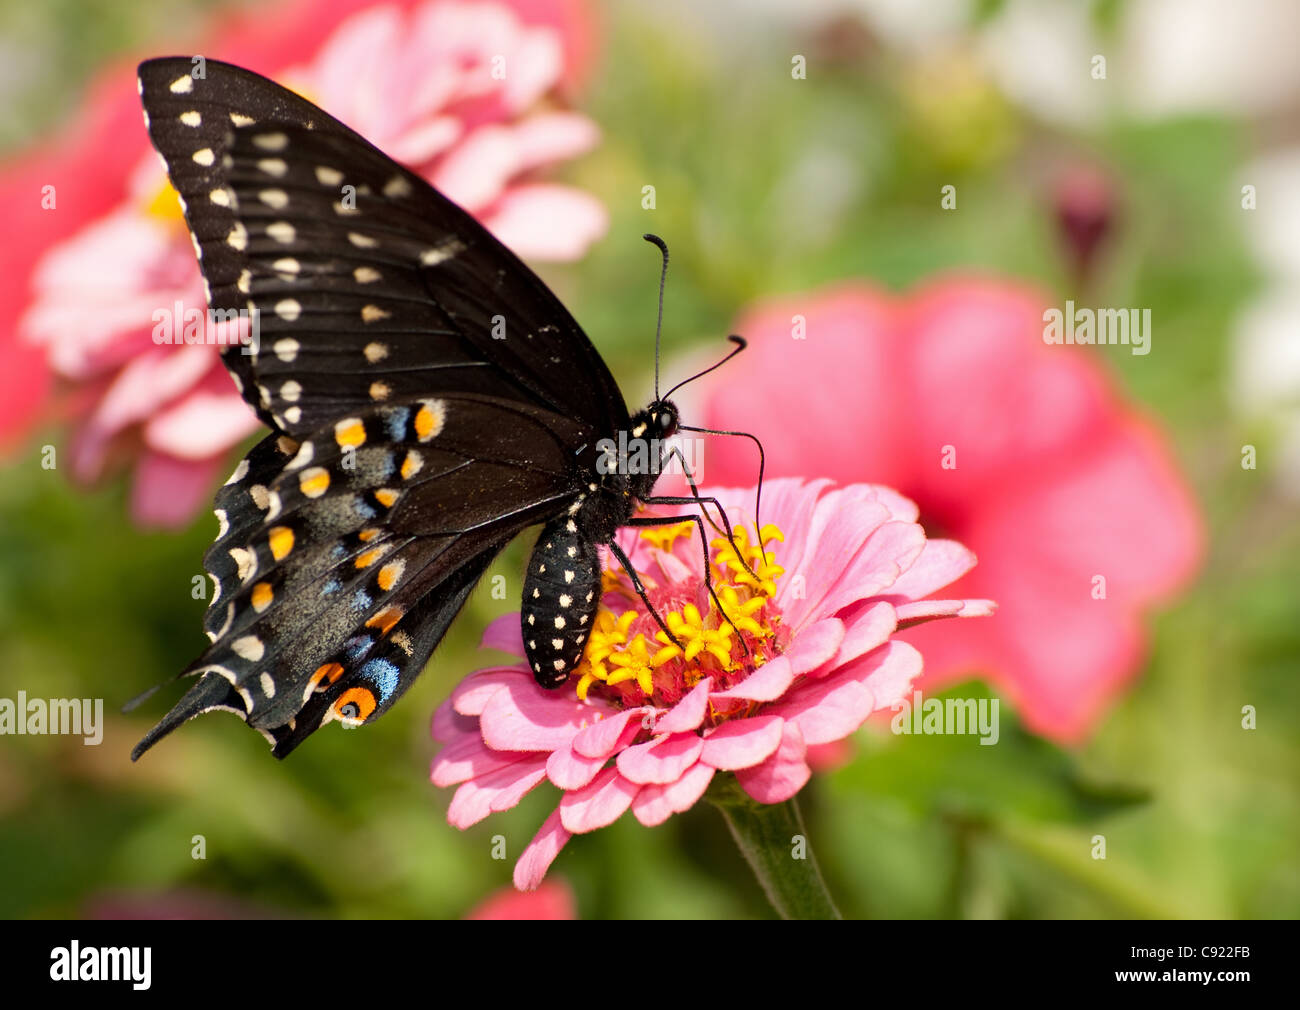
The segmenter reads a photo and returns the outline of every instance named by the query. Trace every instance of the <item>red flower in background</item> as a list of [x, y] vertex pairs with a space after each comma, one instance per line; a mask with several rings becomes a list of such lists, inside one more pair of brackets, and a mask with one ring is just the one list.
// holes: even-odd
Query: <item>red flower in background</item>
[[[1116, 393], [1095, 356], [1080, 348], [1047, 345], [1042, 341], [1044, 297], [1015, 283], [987, 279], [946, 279], [899, 298], [861, 284], [765, 303], [741, 320], [736, 330], [751, 339], [750, 351], [690, 389], [696, 408], [681, 407], [710, 426], [752, 431], [764, 440], [769, 476], [800, 475], [888, 484], [917, 502], [932, 536], [952, 537], [972, 548], [981, 563], [949, 590], [952, 596], [997, 599], [997, 618], [918, 627], [901, 633], [927, 656], [922, 687], [934, 690], [969, 674], [984, 674], [1016, 704], [1029, 728], [1067, 743], [1081, 740], [1138, 669], [1144, 652], [1143, 612], [1184, 585], [1200, 564], [1203, 536], [1199, 510], [1159, 431]], [[709, 444], [707, 479], [712, 485], [751, 482], [757, 465], [751, 445], [740, 439], [715, 438]]]
[[[32, 157], [0, 179], [0, 191], [23, 215], [16, 242], [4, 251], [0, 327], [12, 367], [4, 378], [0, 436], [19, 437], [42, 405], [49, 371], [15, 333], [43, 349], [49, 369], [68, 383], [69, 394], [58, 411], [78, 426], [71, 448], [73, 475], [91, 481], [119, 460], [136, 461], [131, 510], [137, 521], [182, 526], [206, 500], [230, 449], [258, 428], [211, 346], [160, 346], [153, 343], [154, 310], [205, 306], [198, 266], [176, 202], [144, 133], [132, 68], [111, 72], [97, 88], [84, 120], [62, 148]], [[573, 259], [606, 229], [606, 215], [597, 201], [577, 190], [533, 181], [534, 170], [584, 152], [598, 140], [595, 125], [580, 115], [541, 106], [541, 99], [566, 90], [588, 64], [590, 27], [577, 4], [560, 0], [436, 0], [370, 5], [348, 0], [313, 0], [230, 22], [203, 53], [249, 67], [296, 88], [433, 182], [526, 258]], [[39, 208], [43, 185], [55, 186], [56, 210]]]
[[546, 881], [531, 892], [521, 892], [512, 887], [503, 888], [490, 895], [464, 917], [468, 920], [573, 920], [577, 918], [575, 897], [570, 887], [561, 881]]

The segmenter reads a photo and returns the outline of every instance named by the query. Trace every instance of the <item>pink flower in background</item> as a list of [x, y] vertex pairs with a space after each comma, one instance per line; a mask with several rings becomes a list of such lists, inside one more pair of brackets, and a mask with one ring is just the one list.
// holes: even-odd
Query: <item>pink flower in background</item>
[[[432, 764], [433, 783], [458, 787], [448, 810], [449, 822], [462, 829], [513, 805], [545, 779], [563, 791], [561, 802], [516, 864], [514, 879], [520, 890], [535, 888], [570, 835], [606, 827], [629, 809], [646, 826], [657, 824], [697, 803], [717, 772], [732, 773], [751, 798], [771, 805], [795, 796], [809, 778], [808, 749], [842, 740], [874, 712], [904, 699], [923, 664], [920, 651], [892, 637], [899, 627], [942, 617], [987, 616], [994, 608], [988, 600], [927, 598], [971, 569], [976, 557], [955, 541], [926, 539], [914, 504], [887, 488], [859, 484], [832, 490], [829, 481], [772, 480], [764, 486], [761, 533], [766, 555], [743, 524], [753, 519], [754, 489], [714, 491], [736, 526], [736, 548], [720, 537], [712, 541], [710, 562], [716, 590], [731, 624], [706, 592], [702, 552], [693, 522], [646, 531], [622, 530], [618, 538], [681, 647], [664, 635], [619, 570], [606, 564], [605, 593], [584, 658], [567, 684], [553, 692], [538, 687], [524, 662], [484, 669], [463, 680], [434, 715], [433, 736], [445, 745]], [[518, 613], [493, 621], [482, 644], [524, 656]]]
[[[1067, 743], [1081, 740], [1140, 667], [1145, 647], [1143, 612], [1178, 590], [1197, 571], [1204, 537], [1198, 509], [1160, 431], [1117, 394], [1095, 355], [1082, 348], [1043, 343], [1045, 297], [1014, 283], [989, 279], [947, 279], [900, 299], [860, 284], [764, 303], [741, 320], [736, 331], [750, 338], [750, 351], [678, 396], [683, 409], [707, 425], [752, 431], [764, 440], [769, 475], [825, 475], [839, 481], [879, 480], [918, 501], [928, 529], [955, 537], [978, 553], [981, 563], [952, 590], [954, 596], [991, 597], [1000, 605], [998, 620], [917, 629], [905, 635], [928, 659], [923, 688], [936, 689], [970, 674], [984, 674], [1016, 704], [1029, 728]], [[712, 439], [706, 463], [709, 481], [752, 481], [756, 463], [752, 447], [738, 439]], [[795, 316], [804, 318], [804, 339], [792, 337]]]
[[559, 881], [548, 881], [533, 891], [524, 893], [511, 888], [504, 888], [491, 895], [464, 917], [468, 920], [572, 920], [577, 919], [575, 897], [567, 884]]
[[[598, 142], [596, 126], [587, 118], [542, 103], [564, 89], [585, 54], [585, 27], [575, 6], [568, 3], [426, 0], [356, 9], [357, 3], [298, 3], [276, 22], [284, 40], [279, 49], [207, 50], [258, 70], [298, 90], [421, 174], [472, 213], [524, 258], [575, 259], [606, 229], [606, 212], [595, 199], [575, 189], [534, 180], [536, 171], [582, 153]], [[81, 480], [93, 480], [118, 460], [136, 461], [132, 514], [144, 524], [184, 525], [207, 498], [230, 449], [260, 427], [225, 372], [214, 346], [160, 346], [153, 343], [154, 310], [205, 306], [200, 275], [175, 197], [145, 139], [132, 77], [122, 93], [133, 109], [128, 145], [135, 151], [131, 167], [118, 178], [116, 206], [97, 197], [99, 211], [45, 250], [29, 276], [31, 297], [19, 325], [25, 339], [43, 348], [50, 368], [73, 387], [65, 409], [78, 427], [71, 448], [72, 471]], [[293, 25], [309, 30], [310, 48], [301, 46]], [[87, 149], [81, 157], [93, 164], [97, 154]]]

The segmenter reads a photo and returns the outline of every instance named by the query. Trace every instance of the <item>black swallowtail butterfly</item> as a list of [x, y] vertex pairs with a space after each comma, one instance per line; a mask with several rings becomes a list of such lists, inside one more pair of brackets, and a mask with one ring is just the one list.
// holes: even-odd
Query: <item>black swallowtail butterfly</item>
[[558, 687], [581, 658], [602, 590], [598, 546], [607, 543], [630, 570], [612, 538], [620, 526], [681, 521], [633, 515], [638, 503], [708, 502], [698, 497], [651, 498], [658, 467], [642, 474], [602, 465], [601, 439], [667, 437], [679, 429], [678, 413], [666, 394], [633, 416], [594, 345], [542, 281], [463, 210], [318, 107], [260, 75], [219, 61], [165, 58], [143, 62], [138, 77], [147, 128], [182, 203], [213, 311], [247, 311], [260, 324], [260, 339], [221, 352], [238, 388], [272, 432], [246, 455], [214, 501], [221, 532], [203, 560], [216, 588], [204, 622], [212, 645], [181, 674], [199, 680], [132, 752], [133, 760], [184, 721], [212, 709], [232, 710], [266, 735], [281, 758], [328, 720], [356, 726], [380, 716], [417, 676], [495, 554], [526, 527], [544, 524], [525, 576], [521, 613], [528, 662], [541, 686]]

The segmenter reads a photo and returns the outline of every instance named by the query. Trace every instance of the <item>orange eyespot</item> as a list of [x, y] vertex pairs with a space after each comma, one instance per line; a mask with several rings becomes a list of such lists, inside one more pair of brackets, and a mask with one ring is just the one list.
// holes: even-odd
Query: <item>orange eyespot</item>
[[354, 724], [358, 724], [365, 721], [374, 711], [376, 707], [376, 700], [374, 695], [369, 689], [362, 687], [355, 687], [346, 691], [333, 703], [332, 710], [335, 716], [342, 721]]

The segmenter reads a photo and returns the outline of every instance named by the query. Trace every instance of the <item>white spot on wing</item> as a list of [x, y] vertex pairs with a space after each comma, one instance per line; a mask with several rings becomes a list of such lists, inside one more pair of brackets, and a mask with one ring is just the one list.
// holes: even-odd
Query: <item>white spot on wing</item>
[[391, 198], [400, 198], [410, 195], [412, 190], [409, 182], [404, 176], [396, 175], [385, 184], [382, 191], [385, 196]]
[[265, 652], [264, 643], [254, 635], [248, 635], [234, 640], [231, 644], [232, 650], [242, 658], [254, 662], [261, 660]]
[[457, 239], [452, 239], [436, 247], [424, 250], [420, 255], [420, 263], [425, 266], [434, 266], [453, 258], [460, 252], [465, 249], [465, 245]]

